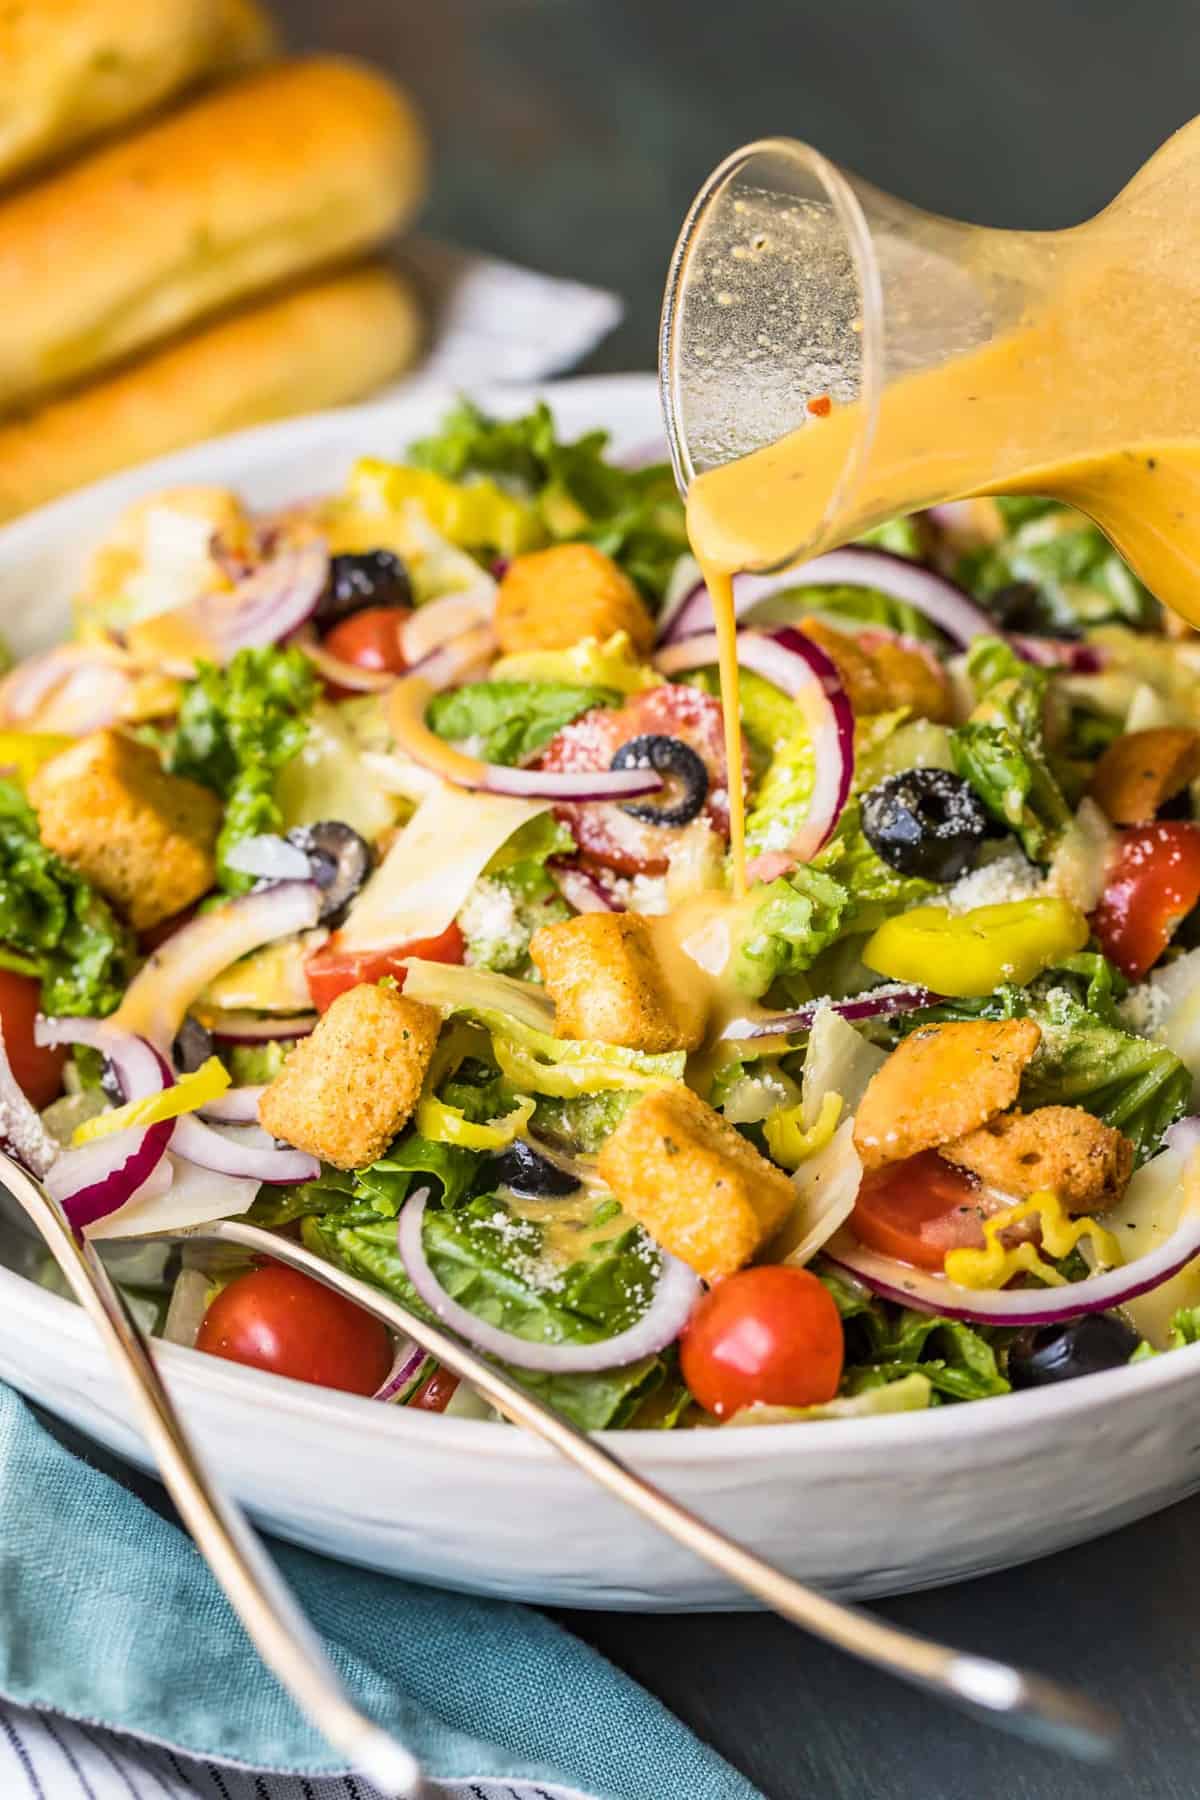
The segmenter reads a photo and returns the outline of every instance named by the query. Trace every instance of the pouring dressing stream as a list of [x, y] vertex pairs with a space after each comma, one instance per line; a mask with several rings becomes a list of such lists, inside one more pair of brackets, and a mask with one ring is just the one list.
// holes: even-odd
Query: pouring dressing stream
[[1106, 209], [1085, 225], [1052, 234], [994, 231], [924, 214], [847, 175], [802, 143], [767, 139], [733, 154], [710, 178], [684, 224], [668, 280], [659, 357], [664, 409], [677, 479], [686, 495], [689, 537], [710, 591], [720, 644], [731, 802], [731, 845], [735, 894], [745, 890], [733, 578], [738, 572], [785, 569], [861, 534], [897, 514], [982, 493], [1050, 495], [1090, 515], [1163, 603], [1200, 623], [1200, 372], [1190, 351], [1200, 320], [1200, 131], [1198, 119], [1171, 138]]

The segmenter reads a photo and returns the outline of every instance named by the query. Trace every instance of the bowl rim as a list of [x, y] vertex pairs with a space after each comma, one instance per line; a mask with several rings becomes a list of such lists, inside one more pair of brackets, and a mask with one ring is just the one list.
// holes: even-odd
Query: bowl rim
[[[823, 1461], [830, 1455], [877, 1451], [902, 1444], [914, 1450], [985, 1437], [998, 1446], [1079, 1412], [1088, 1413], [1189, 1381], [1200, 1354], [1200, 1343], [1053, 1386], [990, 1397], [985, 1401], [880, 1416], [779, 1424], [753, 1432], [715, 1428], [684, 1431], [606, 1430], [592, 1435], [646, 1469], [679, 1467], [697, 1459], [720, 1464], [776, 1454], [794, 1462]], [[77, 514], [121, 505], [142, 492], [197, 477], [195, 471], [217, 456], [250, 452], [265, 467], [274, 448], [293, 456], [297, 450], [395, 424], [407, 430], [412, 412], [445, 407], [463, 395], [511, 414], [540, 399], [588, 402], [593, 396], [601, 424], [606, 403], [658, 398], [655, 376], [633, 372], [498, 386], [421, 378], [387, 399], [251, 428], [170, 453], [72, 492], [0, 528], [0, 575], [35, 547], [78, 533]], [[398, 1446], [547, 1462], [557, 1462], [556, 1452], [531, 1434], [494, 1421], [445, 1418], [291, 1380], [156, 1339], [155, 1349], [173, 1381], [249, 1407], [266, 1401], [297, 1423], [351, 1430], [370, 1421], [372, 1431], [392, 1434]], [[85, 1355], [92, 1328], [79, 1306], [0, 1263], [0, 1305], [14, 1323], [24, 1319], [50, 1342]]]

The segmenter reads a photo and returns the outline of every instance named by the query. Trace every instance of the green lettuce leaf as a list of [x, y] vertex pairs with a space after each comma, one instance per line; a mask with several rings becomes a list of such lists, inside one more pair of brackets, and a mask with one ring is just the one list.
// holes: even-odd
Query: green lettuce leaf
[[536, 1096], [532, 1127], [536, 1134], [570, 1152], [595, 1155], [640, 1096], [632, 1090], [610, 1089], [601, 1092], [570, 1097]]
[[130, 976], [134, 952], [133, 938], [105, 901], [86, 880], [44, 846], [39, 835], [36, 815], [15, 783], [0, 780], [0, 965], [40, 978], [42, 1010], [51, 1015], [106, 1015], [118, 1005]]
[[951, 752], [957, 772], [969, 782], [992, 815], [1016, 835], [1031, 861], [1047, 864], [1060, 834], [1071, 818], [1071, 809], [1047, 758], [1042, 713], [1049, 672], [1020, 661], [1001, 639], [979, 638], [968, 652], [967, 669], [978, 699], [968, 722], [950, 733]]
[[803, 865], [765, 886], [750, 918], [749, 926], [734, 951], [732, 973], [739, 990], [749, 998], [760, 998], [779, 980], [806, 972], [818, 954], [839, 936], [852, 907], [848, 890], [828, 874], [812, 865]]
[[229, 893], [248, 892], [255, 878], [230, 869], [225, 860], [230, 849], [244, 838], [278, 830], [283, 817], [275, 793], [276, 776], [303, 746], [320, 685], [311, 665], [299, 650], [267, 648], [239, 650], [224, 669], [201, 662], [196, 679], [187, 685], [168, 752], [169, 769], [211, 787], [225, 802], [225, 815], [217, 846], [219, 884]]
[[534, 498], [547, 533], [555, 540], [590, 542], [615, 559], [653, 604], [660, 601], [677, 559], [687, 548], [682, 505], [668, 464], [626, 468], [607, 460], [608, 433], [596, 430], [570, 443], [559, 440], [550, 410], [543, 404], [514, 420], [495, 420], [464, 399], [447, 415], [437, 433], [410, 446], [410, 461], [454, 481], [481, 474], [519, 486]]
[[442, 738], [457, 742], [471, 740], [473, 752], [486, 762], [512, 766], [528, 761], [566, 725], [593, 708], [620, 705], [622, 696], [614, 689], [554, 682], [497, 680], [471, 683], [433, 697], [426, 716], [429, 727]]
[[[630, 1326], [640, 1314], [657, 1258], [637, 1227], [596, 1246], [590, 1254], [554, 1276], [551, 1288], [540, 1285], [543, 1242], [541, 1226], [513, 1218], [498, 1200], [488, 1197], [451, 1212], [427, 1210], [423, 1241], [432, 1268], [451, 1296], [484, 1321], [539, 1342], [571, 1344], [596, 1342]], [[655, 1355], [625, 1368], [586, 1375], [543, 1375], [510, 1367], [509, 1373], [584, 1430], [622, 1425], [669, 1374], [666, 1359]], [[304, 1238], [311, 1249], [390, 1292], [405, 1305], [428, 1319], [429, 1313], [412, 1288], [396, 1247], [396, 1223], [351, 1213], [305, 1220]]]
[[820, 1261], [813, 1268], [836, 1302], [845, 1333], [846, 1359], [841, 1391], [852, 1396], [917, 1373], [929, 1380], [938, 1397], [948, 1401], [967, 1401], [1010, 1392], [1010, 1383], [1000, 1368], [1000, 1358], [1012, 1334], [971, 1325], [879, 1301], [860, 1281]]
[[1008, 528], [1001, 542], [968, 555], [959, 567], [959, 579], [985, 600], [1017, 582], [1034, 589], [1035, 627], [1052, 632], [1113, 622], [1144, 629], [1157, 623], [1158, 605], [1097, 527], [1081, 514], [1043, 498], [1001, 498], [996, 501]]

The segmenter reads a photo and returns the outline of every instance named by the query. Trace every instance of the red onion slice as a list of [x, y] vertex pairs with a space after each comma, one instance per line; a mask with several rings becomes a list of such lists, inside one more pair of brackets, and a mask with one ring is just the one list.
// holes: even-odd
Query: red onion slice
[[240, 1128], [232, 1133], [220, 1130], [193, 1115], [182, 1115], [175, 1121], [171, 1147], [173, 1153], [198, 1166], [220, 1174], [255, 1180], [272, 1185], [290, 1185], [318, 1179], [321, 1163], [314, 1157], [293, 1148], [280, 1149], [255, 1128], [250, 1131]]
[[205, 1021], [215, 1040], [220, 1043], [257, 1043], [292, 1040], [310, 1035], [319, 1017], [315, 1012], [267, 1017], [251, 1012], [231, 1010], [223, 1013], [211, 1012], [205, 1014]]
[[314, 541], [287, 551], [261, 565], [236, 585], [231, 592], [205, 595], [178, 611], [216, 648], [221, 661], [227, 661], [240, 649], [275, 644], [293, 634], [311, 618], [327, 582], [329, 569], [328, 550], [323, 542]]
[[1119, 1306], [1162, 1284], [1200, 1254], [1200, 1209], [1187, 1206], [1177, 1229], [1156, 1250], [1125, 1265], [1061, 1287], [988, 1290], [971, 1289], [869, 1250], [845, 1233], [824, 1246], [824, 1253], [831, 1261], [853, 1274], [880, 1297], [904, 1306], [971, 1323], [1002, 1326], [1035, 1326], [1054, 1323]]
[[853, 1022], [915, 1011], [940, 1004], [945, 997], [919, 986], [893, 985], [836, 1002], [823, 997], [792, 1011], [732, 1020], [721, 1033], [722, 1038], [742, 1041], [764, 1036], [788, 1035], [811, 1030], [819, 1010], [828, 1008], [848, 1022]]
[[112, 1017], [112, 1025], [144, 1037], [159, 1050], [168, 1050], [192, 1002], [216, 976], [241, 957], [267, 943], [312, 928], [317, 922], [321, 904], [321, 890], [311, 881], [287, 881], [240, 897], [190, 920], [153, 953], [131, 983], [117, 1012]]
[[257, 1124], [259, 1102], [267, 1084], [263, 1083], [231, 1088], [197, 1109], [198, 1116], [218, 1123], [233, 1124]]
[[1107, 664], [1107, 657], [1098, 647], [1080, 641], [1013, 634], [1007, 638], [1012, 647], [1023, 660], [1035, 666], [1085, 675], [1101, 673]]
[[61, 1204], [66, 1218], [76, 1232], [119, 1210], [141, 1190], [163, 1163], [174, 1121], [166, 1120], [142, 1129], [132, 1128], [112, 1133], [61, 1153], [43, 1177], [48, 1193]]
[[430, 1189], [422, 1188], [405, 1202], [400, 1215], [397, 1237], [399, 1253], [416, 1292], [440, 1322], [485, 1353], [516, 1367], [554, 1374], [595, 1372], [626, 1365], [658, 1352], [677, 1339], [687, 1322], [701, 1291], [700, 1279], [687, 1265], [661, 1251], [661, 1274], [648, 1308], [632, 1327], [597, 1344], [536, 1344], [482, 1321], [450, 1297], [436, 1277], [426, 1257], [422, 1239], [423, 1220]]
[[74, 1016], [56, 1017], [38, 1016], [34, 1028], [35, 1042], [42, 1046], [85, 1045], [101, 1053], [111, 1066], [126, 1101], [147, 1098], [174, 1084], [174, 1075], [167, 1061], [144, 1039], [116, 1027], [108, 1020]]
[[435, 652], [454, 642], [467, 632], [480, 627], [490, 627], [495, 613], [496, 584], [490, 579], [474, 587], [446, 594], [417, 608], [404, 622], [400, 629], [400, 640], [404, 658], [409, 667], [415, 667]]
[[[795, 628], [781, 627], [769, 633], [741, 630], [737, 639], [739, 666], [752, 669], [790, 696], [802, 710], [813, 747], [815, 774], [808, 814], [787, 849], [765, 853], [752, 860], [747, 871], [753, 881], [771, 881], [799, 863], [810, 861], [831, 837], [851, 790], [854, 768], [854, 714], [836, 667], [825, 651]], [[656, 653], [655, 666], [668, 675], [718, 662], [718, 644], [715, 634], [687, 638]]]
[[[773, 575], [738, 575], [733, 582], [735, 612], [739, 616], [777, 593], [808, 586], [866, 586], [913, 607], [945, 633], [957, 646], [964, 647], [980, 635], [999, 635], [997, 621], [957, 583], [921, 563], [872, 546], [849, 545]], [[713, 625], [712, 603], [706, 587], [701, 581], [678, 610], [667, 627], [667, 641], [674, 642], [693, 633], [710, 630]]]
[[410, 1339], [404, 1338], [398, 1344], [391, 1371], [371, 1398], [381, 1402], [390, 1401], [412, 1385], [428, 1359], [426, 1353]]

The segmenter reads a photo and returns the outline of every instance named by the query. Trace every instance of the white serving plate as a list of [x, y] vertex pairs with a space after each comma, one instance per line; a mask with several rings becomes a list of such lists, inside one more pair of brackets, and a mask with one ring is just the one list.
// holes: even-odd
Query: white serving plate
[[[1056, 1388], [919, 1414], [754, 1430], [604, 1434], [612, 1447], [690, 1506], [801, 1578], [843, 1595], [872, 1596], [953, 1581], [1030, 1559], [1101, 1534], [1200, 1488], [1200, 1346]], [[168, 1344], [157, 1353], [184, 1416], [229, 1489], [270, 1532], [343, 1559], [453, 1588], [568, 1606], [676, 1610], [745, 1604], [738, 1593], [515, 1428], [416, 1414], [272, 1377]], [[433, 425], [452, 394], [425, 386], [391, 402], [263, 428], [164, 459], [58, 502], [0, 532], [0, 629], [21, 652], [53, 642], [66, 628], [69, 598], [88, 548], [118, 508], [138, 495], [184, 481], [232, 484], [261, 506], [336, 486], [356, 454], [392, 454]], [[121, 1388], [80, 1309], [0, 1265], [0, 1377], [137, 1464], [150, 1465]], [[661, 433], [654, 380], [642, 376], [569, 381], [544, 389], [565, 431], [609, 426], [618, 449], [642, 447]], [[480, 398], [497, 411], [522, 411], [536, 395], [511, 389]]]

